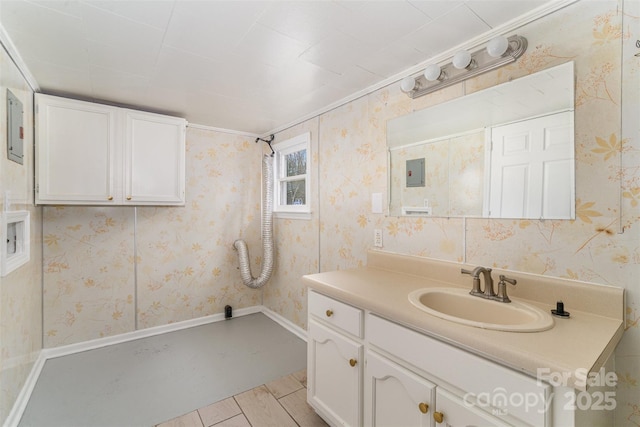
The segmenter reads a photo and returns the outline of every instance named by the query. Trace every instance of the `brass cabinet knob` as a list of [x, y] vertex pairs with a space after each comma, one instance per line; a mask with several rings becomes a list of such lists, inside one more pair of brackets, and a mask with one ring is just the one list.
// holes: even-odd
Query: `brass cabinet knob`
[[126, 196], [128, 197], [125, 199], [130, 200], [133, 198], [131, 196]]
[[333, 311], [329, 309], [329, 310], [326, 311], [326, 315], [327, 317], [331, 317], [333, 315]]
[[109, 201], [113, 200], [113, 196], [109, 196], [108, 199]]
[[442, 423], [444, 419], [444, 414], [440, 412], [434, 412], [433, 417], [437, 424], [438, 423]]
[[429, 405], [423, 402], [422, 402], [420, 403], [419, 403], [418, 407], [421, 413], [425, 414], [428, 412], [429, 406]]
[[352, 358], [352, 359], [349, 360], [349, 363], [351, 367], [352, 367], [356, 366], [357, 362], [357, 360]]

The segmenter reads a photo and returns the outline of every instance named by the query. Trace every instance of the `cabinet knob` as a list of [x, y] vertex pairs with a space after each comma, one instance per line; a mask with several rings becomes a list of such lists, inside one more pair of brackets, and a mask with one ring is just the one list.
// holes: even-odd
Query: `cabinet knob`
[[429, 405], [423, 402], [422, 402], [420, 403], [419, 403], [418, 407], [421, 413], [425, 414], [428, 412], [429, 406]]
[[131, 196], [127, 196], [126, 198], [127, 200], [131, 200], [133, 198]]
[[326, 315], [327, 317], [331, 317], [333, 315], [333, 311], [329, 309], [330, 310], [326, 310]]
[[113, 200], [113, 196], [109, 196], [108, 199], [109, 201]]
[[352, 359], [349, 360], [349, 363], [351, 367], [355, 367], [357, 363], [357, 360], [352, 358]]
[[440, 412], [434, 412], [433, 417], [437, 424], [438, 423], [442, 423], [444, 419], [444, 414]]

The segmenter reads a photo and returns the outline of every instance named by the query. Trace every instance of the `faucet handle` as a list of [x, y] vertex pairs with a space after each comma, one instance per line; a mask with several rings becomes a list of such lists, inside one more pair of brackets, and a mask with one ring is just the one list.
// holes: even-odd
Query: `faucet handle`
[[471, 295], [483, 295], [480, 285], [480, 281], [477, 268], [473, 270], [473, 271], [462, 268], [461, 271], [462, 274], [467, 274], [472, 276], [473, 280], [472, 290], [470, 292]]
[[501, 274], [499, 277], [500, 280], [498, 284], [498, 291], [495, 297], [495, 299], [501, 302], [507, 303], [511, 302], [511, 301], [507, 294], [506, 284], [508, 283], [515, 286], [517, 282], [516, 279], [512, 279], [507, 277]]
[[506, 282], [511, 284], [515, 286], [518, 280], [509, 278], [504, 275], [499, 275], [500, 282]]

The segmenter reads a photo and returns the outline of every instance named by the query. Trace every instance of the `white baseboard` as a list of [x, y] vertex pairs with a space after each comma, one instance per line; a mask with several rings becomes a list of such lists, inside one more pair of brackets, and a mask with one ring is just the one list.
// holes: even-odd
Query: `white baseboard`
[[12, 427], [17, 426], [22, 416], [45, 363], [47, 358], [43, 351], [40, 352], [20, 392], [17, 397], [15, 402], [8, 416], [5, 420], [3, 426], [6, 427]]
[[[52, 348], [46, 348], [41, 350], [24, 385], [3, 425], [5, 427], [13, 427], [18, 425], [46, 361], [50, 359], [140, 339], [225, 320], [223, 312], [213, 315], [130, 332], [108, 337]], [[256, 313], [262, 313], [306, 342], [307, 338], [306, 331], [282, 316], [263, 306], [255, 306], [233, 310], [234, 318]]]
[[268, 307], [261, 306], [261, 312], [301, 339], [306, 342], [307, 340], [307, 332], [303, 329], [284, 317], [277, 313], [267, 308]]

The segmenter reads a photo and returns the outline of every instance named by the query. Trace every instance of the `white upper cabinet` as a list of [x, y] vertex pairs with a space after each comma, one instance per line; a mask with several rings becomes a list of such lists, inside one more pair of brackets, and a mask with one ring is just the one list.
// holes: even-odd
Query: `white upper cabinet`
[[117, 133], [117, 109], [107, 106], [36, 94], [36, 202], [41, 203], [114, 204], [114, 188]]
[[126, 110], [125, 167], [125, 204], [184, 204], [185, 186], [185, 120], [181, 119], [136, 111]]
[[36, 94], [36, 204], [129, 205], [185, 205], [185, 137], [186, 123], [184, 119], [39, 94]]

